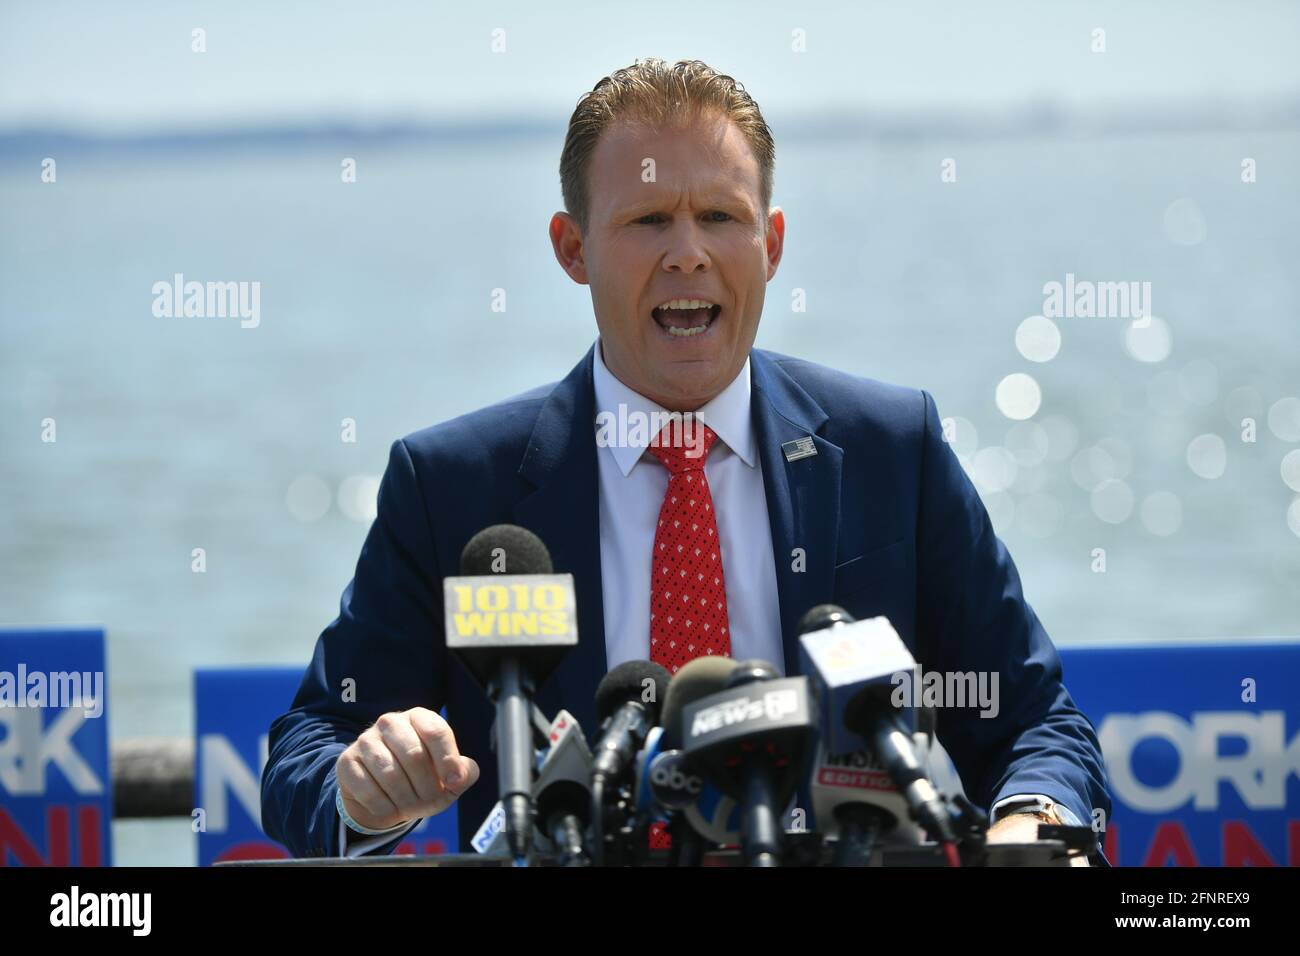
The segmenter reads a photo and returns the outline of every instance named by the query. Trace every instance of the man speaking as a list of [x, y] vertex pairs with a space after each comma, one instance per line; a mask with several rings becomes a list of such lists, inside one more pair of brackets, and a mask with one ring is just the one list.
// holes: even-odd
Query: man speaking
[[[944, 436], [929, 393], [873, 381], [753, 347], [766, 292], [783, 255], [783, 211], [771, 205], [775, 151], [771, 131], [743, 86], [698, 61], [669, 64], [652, 58], [607, 76], [581, 99], [570, 121], [560, 165], [564, 206], [548, 228], [556, 257], [569, 278], [590, 287], [599, 338], [564, 379], [395, 441], [379, 492], [378, 511], [336, 619], [323, 632], [291, 709], [273, 723], [262, 789], [262, 825], [300, 857], [390, 852], [411, 825], [459, 800], [462, 849], [496, 801], [498, 780], [488, 736], [494, 713], [477, 681], [446, 651], [442, 578], [457, 574], [465, 542], [487, 526], [508, 523], [530, 529], [548, 546], [555, 570], [575, 577], [579, 641], [535, 697], [545, 714], [566, 708], [588, 729], [596, 726], [593, 695], [604, 673], [625, 660], [653, 660], [672, 671], [705, 654], [767, 660], [788, 675], [799, 673], [798, 621], [813, 606], [834, 602], [859, 619], [886, 615], [925, 672], [996, 675], [999, 707], [940, 707], [936, 727], [972, 801], [993, 811], [992, 840], [1031, 841], [1041, 820], [1088, 824], [1111, 809], [1096, 734], [1062, 685], [1059, 657], [1023, 594], [1017, 570]], [[704, 427], [655, 434], [635, 424], [683, 412]]]

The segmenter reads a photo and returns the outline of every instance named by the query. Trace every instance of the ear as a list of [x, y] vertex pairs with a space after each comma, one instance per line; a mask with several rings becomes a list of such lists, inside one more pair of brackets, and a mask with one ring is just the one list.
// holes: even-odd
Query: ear
[[549, 234], [555, 256], [561, 267], [577, 284], [588, 284], [588, 277], [584, 254], [582, 233], [577, 221], [567, 213], [562, 211], [554, 213], [549, 225]]
[[769, 281], [774, 277], [783, 254], [785, 226], [783, 212], [780, 207], [772, 207], [768, 216], [768, 226], [765, 239], [766, 251], [768, 263], [767, 268], [767, 277]]

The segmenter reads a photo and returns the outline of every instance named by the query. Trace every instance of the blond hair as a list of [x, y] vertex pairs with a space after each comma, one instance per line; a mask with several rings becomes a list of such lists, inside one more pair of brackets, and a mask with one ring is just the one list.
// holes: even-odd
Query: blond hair
[[670, 66], [662, 59], [646, 57], [603, 78], [580, 99], [570, 119], [560, 162], [561, 189], [566, 210], [586, 233], [589, 213], [588, 170], [601, 133], [616, 120], [640, 121], [657, 127], [711, 113], [723, 114], [735, 124], [748, 141], [759, 166], [761, 214], [765, 220], [771, 203], [775, 152], [773, 136], [756, 103], [737, 80], [716, 71], [700, 60], [679, 61]]

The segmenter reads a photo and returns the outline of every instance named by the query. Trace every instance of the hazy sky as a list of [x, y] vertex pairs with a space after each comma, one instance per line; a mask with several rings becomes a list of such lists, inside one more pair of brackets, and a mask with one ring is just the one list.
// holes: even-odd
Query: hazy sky
[[[664, 0], [643, 3], [583, 2], [250, 2], [0, 0], [0, 128], [66, 126], [134, 130], [326, 119], [373, 120], [536, 113], [568, 115], [578, 96], [604, 74], [641, 56], [698, 57], [742, 80], [767, 112], [822, 108], [995, 107], [1039, 98], [1077, 104], [1207, 99], [1258, 102], [1300, 95], [1300, 3], [1125, 2], [831, 3], [749, 0], [734, 3]], [[191, 29], [206, 29], [207, 53], [191, 53]], [[1106, 30], [1106, 53], [1091, 53], [1092, 29]], [[505, 30], [506, 53], [491, 52], [492, 30]], [[791, 50], [795, 30], [806, 31], [806, 53]]]

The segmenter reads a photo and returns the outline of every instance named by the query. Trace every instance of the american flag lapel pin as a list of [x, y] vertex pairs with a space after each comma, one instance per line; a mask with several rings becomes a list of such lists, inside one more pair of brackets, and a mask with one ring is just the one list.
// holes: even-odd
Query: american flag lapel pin
[[808, 435], [782, 444], [781, 448], [788, 463], [808, 457], [815, 456], [817, 452], [812, 435]]

